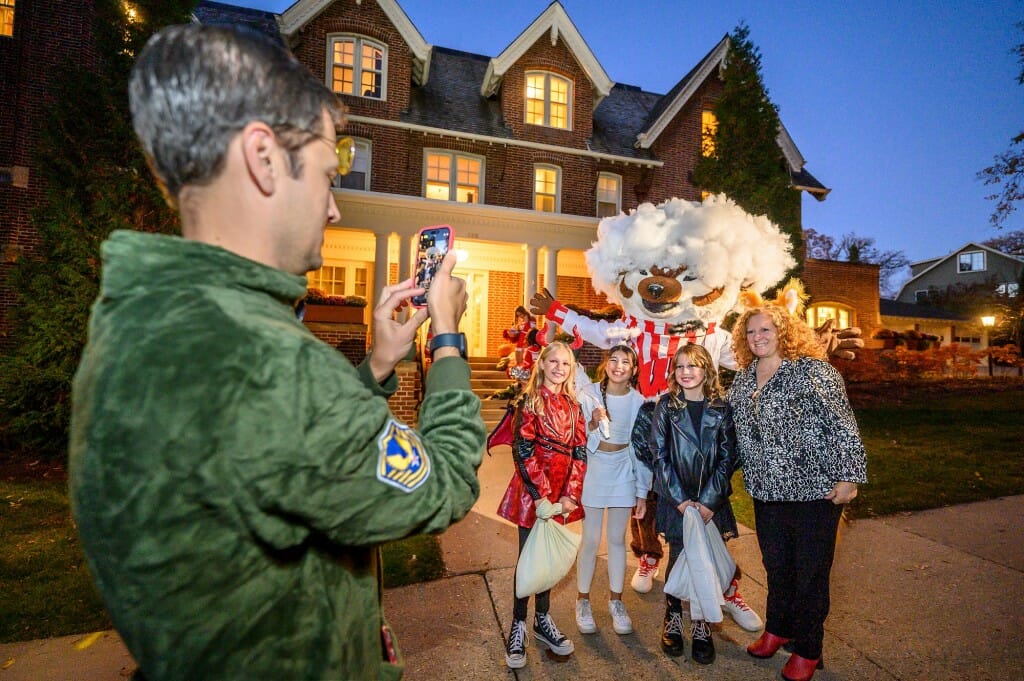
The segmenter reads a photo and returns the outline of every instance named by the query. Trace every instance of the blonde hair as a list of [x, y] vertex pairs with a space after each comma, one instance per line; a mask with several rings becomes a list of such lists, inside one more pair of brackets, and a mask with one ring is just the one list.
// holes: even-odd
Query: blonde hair
[[568, 375], [560, 390], [575, 402], [576, 398], [575, 391], [575, 380], [576, 362], [575, 357], [567, 344], [561, 341], [552, 341], [542, 349], [535, 363], [530, 378], [524, 391], [524, 406], [531, 411], [539, 415], [543, 415], [543, 399], [540, 393], [540, 388], [543, 384], [544, 380], [543, 362], [553, 353], [557, 351], [562, 351], [569, 357], [570, 366]]
[[721, 396], [721, 387], [717, 369], [709, 352], [702, 346], [689, 343], [678, 349], [673, 358], [669, 368], [668, 385], [670, 393], [678, 399], [683, 389], [676, 380], [676, 366], [680, 357], [685, 357], [704, 371], [704, 381], [702, 387], [704, 397], [710, 400]]
[[735, 324], [732, 342], [732, 349], [738, 365], [743, 370], [753, 362], [754, 357], [747, 340], [747, 323], [751, 317], [761, 314], [767, 316], [778, 331], [779, 355], [784, 359], [790, 360], [806, 357], [826, 360], [826, 352], [812, 328], [803, 320], [791, 314], [784, 308], [777, 305], [767, 304], [744, 311]]

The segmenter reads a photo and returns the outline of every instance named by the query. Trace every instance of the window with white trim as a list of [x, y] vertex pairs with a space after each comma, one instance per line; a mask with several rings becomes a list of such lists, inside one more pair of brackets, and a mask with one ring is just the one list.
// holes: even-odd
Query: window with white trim
[[996, 288], [996, 294], [1000, 296], [1011, 297], [1017, 297], [1019, 290], [1019, 284], [1015, 282], [1001, 283]]
[[526, 74], [526, 94], [525, 123], [561, 129], [570, 129], [572, 92], [572, 81], [549, 72], [533, 72]]
[[0, 36], [13, 36], [15, 13], [15, 0], [0, 0]]
[[381, 100], [386, 99], [386, 79], [387, 45], [366, 37], [355, 35], [339, 35], [329, 37], [327, 66], [328, 70], [327, 83], [333, 92]]
[[543, 212], [560, 212], [560, 182], [561, 168], [551, 165], [535, 165], [534, 170], [534, 209]]
[[482, 157], [444, 150], [429, 150], [424, 151], [424, 197], [431, 199], [471, 203], [480, 203], [484, 200], [482, 195], [484, 171], [484, 161]]
[[621, 212], [622, 180], [621, 175], [605, 172], [601, 172], [598, 177], [597, 190], [597, 218], [616, 216]]
[[958, 273], [977, 272], [986, 271], [986, 254], [982, 251], [961, 252], [958, 256]]
[[820, 326], [830, 319], [835, 319], [834, 329], [845, 329], [851, 327], [851, 322], [853, 318], [852, 309], [846, 306], [835, 303], [829, 303], [827, 304], [818, 304], [810, 306], [806, 312], [806, 318], [807, 322], [812, 328], [816, 328]]
[[342, 264], [332, 265], [325, 264], [320, 269], [307, 273], [308, 287], [319, 289], [328, 295], [347, 296], [357, 295], [366, 298], [368, 289], [368, 268]]
[[368, 140], [360, 138], [352, 138], [355, 145], [355, 154], [349, 174], [335, 178], [334, 183], [335, 187], [368, 191], [370, 187], [370, 174], [372, 155], [372, 143]]
[[930, 289], [925, 289], [923, 290], [915, 290], [914, 293], [915, 299], [915, 303], [924, 303], [928, 302], [930, 293]]

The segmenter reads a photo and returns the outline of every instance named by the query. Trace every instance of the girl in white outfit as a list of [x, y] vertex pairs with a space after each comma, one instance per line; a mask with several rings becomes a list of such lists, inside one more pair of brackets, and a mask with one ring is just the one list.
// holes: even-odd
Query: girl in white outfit
[[578, 598], [576, 605], [576, 620], [579, 631], [584, 634], [596, 632], [589, 593], [594, 573], [604, 517], [607, 510], [607, 542], [610, 597], [609, 608], [615, 633], [628, 634], [634, 630], [621, 598], [626, 568], [626, 535], [630, 514], [641, 519], [646, 511], [646, 499], [652, 483], [652, 472], [637, 460], [630, 443], [634, 419], [644, 399], [634, 387], [638, 368], [636, 352], [628, 346], [619, 345], [612, 348], [598, 371], [599, 383], [591, 383], [579, 394], [585, 413], [592, 415], [588, 424], [587, 465], [581, 500], [585, 511], [580, 549], [577, 562]]

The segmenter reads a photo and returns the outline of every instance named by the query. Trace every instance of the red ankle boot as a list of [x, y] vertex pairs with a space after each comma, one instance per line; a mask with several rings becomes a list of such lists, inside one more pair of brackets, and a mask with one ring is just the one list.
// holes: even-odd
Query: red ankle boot
[[788, 681], [810, 681], [817, 669], [823, 669], [824, 666], [821, 658], [815, 659], [804, 658], [794, 653], [790, 658], [782, 670], [782, 677]]
[[757, 641], [747, 647], [747, 651], [751, 656], [764, 659], [772, 657], [780, 647], [793, 639], [780, 637], [765, 631]]

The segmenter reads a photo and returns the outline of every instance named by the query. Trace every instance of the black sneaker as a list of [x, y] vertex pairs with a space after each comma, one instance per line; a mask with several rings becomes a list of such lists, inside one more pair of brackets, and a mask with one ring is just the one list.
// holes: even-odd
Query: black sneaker
[[681, 611], [673, 610], [670, 608], [666, 610], [661, 643], [662, 650], [669, 656], [678, 657], [683, 655], [685, 651], [685, 640], [683, 636], [683, 627]]
[[701, 664], [711, 664], [715, 659], [716, 654], [710, 626], [704, 620], [695, 620], [691, 624], [692, 651], [691, 655], [694, 662]]
[[548, 613], [537, 613], [535, 616], [534, 633], [535, 637], [540, 644], [549, 648], [553, 653], [564, 656], [574, 653], [574, 644], [566, 637], [559, 630]]
[[512, 669], [518, 669], [526, 666], [526, 657], [525, 650], [526, 646], [525, 627], [525, 621], [514, 619], [512, 625], [507, 642], [506, 661], [507, 666]]

